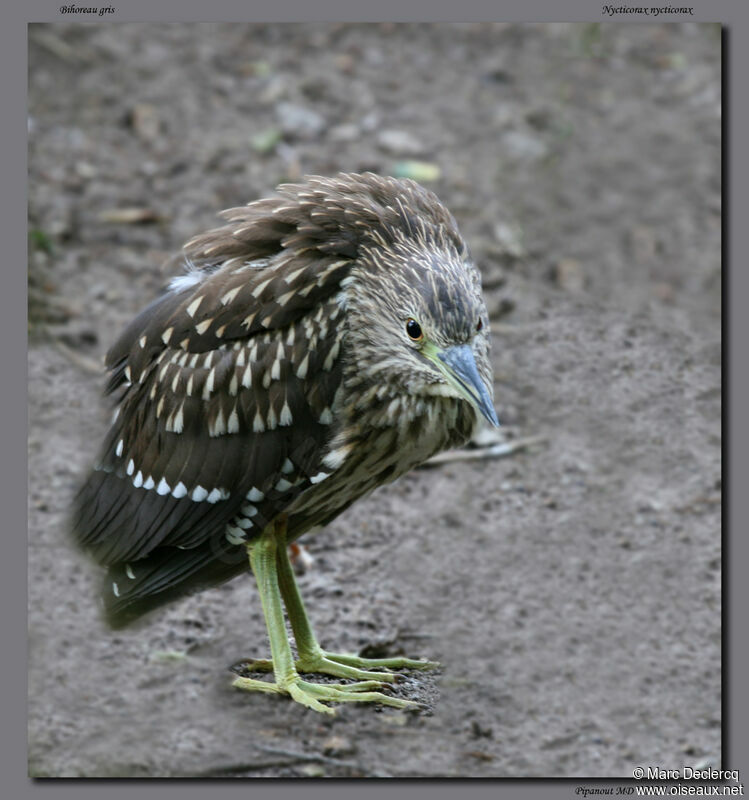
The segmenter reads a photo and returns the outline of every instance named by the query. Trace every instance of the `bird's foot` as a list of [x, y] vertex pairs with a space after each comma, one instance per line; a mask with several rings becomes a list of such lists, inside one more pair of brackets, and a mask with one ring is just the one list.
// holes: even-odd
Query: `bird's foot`
[[[382, 669], [393, 670], [409, 669], [420, 670], [434, 669], [440, 666], [438, 662], [405, 658], [401, 657], [374, 659], [366, 658], [351, 654], [330, 653], [321, 649], [313, 653], [305, 654], [296, 660], [295, 667], [299, 673], [314, 673], [361, 681], [375, 681], [380, 686], [384, 683], [396, 683], [399, 677], [397, 672], [383, 672]], [[269, 660], [255, 660], [250, 662], [241, 662], [237, 665], [250, 672], [273, 672], [273, 663]]]
[[[401, 658], [368, 659], [351, 654], [329, 653], [321, 649], [301, 655], [295, 662], [295, 670], [289, 677], [279, 679], [277, 675], [275, 683], [238, 676], [233, 683], [234, 687], [246, 690], [286, 694], [303, 705], [317, 711], [330, 714], [335, 713], [333, 709], [323, 704], [334, 702], [373, 702], [397, 708], [422, 708], [422, 704], [387, 695], [378, 690], [396, 682], [401, 676], [396, 672], [381, 670], [420, 669], [431, 669], [439, 666], [438, 662]], [[248, 662], [241, 662], [234, 667], [250, 672], [274, 672], [272, 660], [256, 660]], [[355, 681], [347, 684], [331, 683], [314, 683], [303, 680], [298, 673], [317, 673]]]
[[241, 677], [236, 678], [232, 685], [237, 688], [252, 691], [288, 694], [297, 702], [318, 712], [334, 715], [336, 710], [324, 704], [332, 702], [373, 702], [397, 708], [422, 708], [419, 703], [389, 696], [375, 690], [382, 687], [382, 683], [378, 681], [368, 680], [347, 684], [317, 684], [302, 680], [298, 674], [294, 674], [274, 683]]

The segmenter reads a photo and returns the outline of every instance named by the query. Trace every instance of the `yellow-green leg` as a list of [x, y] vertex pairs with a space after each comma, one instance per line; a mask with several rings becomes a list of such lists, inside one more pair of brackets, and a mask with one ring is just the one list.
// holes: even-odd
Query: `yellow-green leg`
[[370, 671], [376, 669], [427, 669], [440, 666], [435, 662], [402, 658], [368, 659], [352, 654], [337, 654], [324, 651], [317, 641], [308, 618], [288, 555], [286, 546], [278, 548], [277, 559], [280, 588], [294, 635], [299, 657], [295, 665], [300, 672], [313, 672], [358, 680], [368, 680], [394, 683], [398, 676], [390, 672]]
[[[354, 656], [337, 656], [325, 653], [316, 641], [306, 614], [286, 551], [285, 524], [278, 524], [267, 528], [259, 538], [248, 545], [251, 566], [256, 578], [270, 641], [271, 661], [254, 662], [246, 666], [253, 670], [274, 671], [274, 682], [239, 677], [232, 683], [235, 687], [249, 690], [288, 694], [298, 702], [317, 711], [333, 715], [334, 710], [323, 704], [327, 702], [376, 702], [399, 708], [418, 707], [416, 703], [389, 696], [374, 690], [382, 687], [385, 682], [393, 682], [397, 676], [386, 672], [369, 672], [361, 669], [361, 665], [402, 668], [413, 665], [423, 668], [435, 665], [428, 662], [399, 659], [365, 660]], [[315, 684], [301, 679], [299, 672], [317, 672], [355, 680], [352, 684]], [[299, 659], [295, 664], [286, 633], [282, 603], [283, 596], [299, 651]]]

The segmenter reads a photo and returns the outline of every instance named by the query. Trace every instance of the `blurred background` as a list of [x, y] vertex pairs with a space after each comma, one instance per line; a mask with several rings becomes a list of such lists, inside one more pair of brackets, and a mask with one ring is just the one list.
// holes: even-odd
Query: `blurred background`
[[[30, 774], [40, 775], [475, 776], [630, 776], [634, 765], [720, 765], [721, 30], [710, 24], [449, 24], [168, 24], [29, 25], [29, 486]], [[229, 664], [266, 651], [262, 617], [250, 578], [187, 600], [134, 631], [109, 633], [96, 617], [96, 571], [67, 546], [64, 517], [82, 471], [92, 462], [109, 414], [97, 368], [118, 332], [176, 271], [169, 257], [192, 235], [215, 224], [217, 210], [250, 202], [303, 175], [365, 170], [413, 178], [435, 191], [452, 211], [482, 272], [492, 328], [496, 407], [508, 441], [537, 438], [539, 442], [504, 459], [453, 463], [414, 472], [357, 505], [306, 544], [315, 562], [301, 580], [320, 636], [330, 649], [372, 650], [438, 658], [446, 666], [420, 689], [436, 699], [431, 716], [343, 708], [331, 723], [277, 698], [239, 695], [229, 688]]]

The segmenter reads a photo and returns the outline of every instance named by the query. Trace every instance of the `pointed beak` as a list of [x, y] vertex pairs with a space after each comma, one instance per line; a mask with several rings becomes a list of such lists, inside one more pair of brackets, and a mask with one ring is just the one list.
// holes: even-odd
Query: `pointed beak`
[[443, 350], [437, 350], [433, 361], [441, 371], [448, 383], [460, 393], [462, 397], [472, 404], [487, 420], [495, 426], [499, 426], [499, 422], [495, 411], [489, 390], [480, 377], [472, 350], [469, 345], [456, 345]]

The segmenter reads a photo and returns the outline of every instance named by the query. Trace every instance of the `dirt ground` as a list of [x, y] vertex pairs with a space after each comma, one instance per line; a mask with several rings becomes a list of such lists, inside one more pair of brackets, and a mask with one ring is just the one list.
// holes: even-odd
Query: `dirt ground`
[[[304, 25], [82, 25], [30, 26], [29, 130], [30, 292], [29, 406], [29, 772], [36, 776], [478, 777], [629, 776], [635, 766], [721, 765], [721, 361], [720, 31], [715, 25]], [[357, 504], [306, 544], [315, 564], [299, 581], [318, 633], [327, 648], [430, 657], [443, 663], [440, 673], [410, 678], [401, 691], [432, 703], [430, 714], [347, 705], [331, 720], [281, 698], [235, 691], [228, 668], [241, 658], [268, 654], [262, 615], [251, 576], [176, 604], [134, 629], [110, 633], [97, 618], [97, 569], [69, 547], [64, 527], [70, 499], [105, 430], [109, 407], [101, 397], [103, 378], [91, 371], [125, 324], [171, 276], [161, 265], [189, 236], [214, 224], [217, 210], [259, 198], [283, 180], [344, 170], [419, 175], [452, 209], [482, 271], [491, 318], [496, 404], [507, 438], [543, 437], [543, 441], [505, 459], [458, 462], [415, 471]]]

